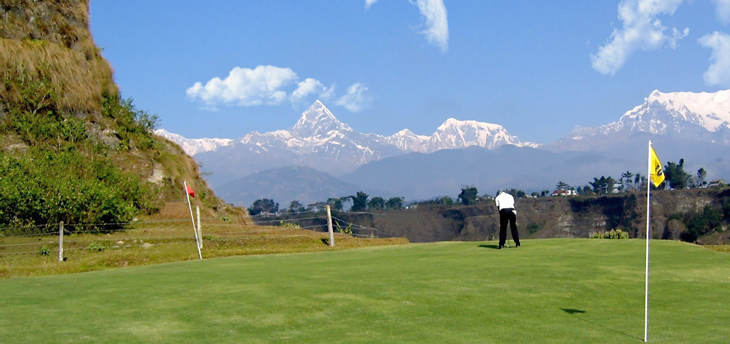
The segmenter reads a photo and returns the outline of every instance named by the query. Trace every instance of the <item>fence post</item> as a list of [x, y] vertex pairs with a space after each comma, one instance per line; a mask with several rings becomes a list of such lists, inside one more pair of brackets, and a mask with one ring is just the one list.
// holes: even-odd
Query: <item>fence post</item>
[[64, 227], [64, 223], [62, 220], [59, 224], [59, 256], [58, 258], [61, 263], [63, 260], [63, 237]]
[[197, 228], [199, 241], [199, 246], [202, 250], [203, 246], [203, 241], [201, 225], [200, 214], [200, 210], [199, 206], [196, 205], [196, 206]]
[[330, 247], [334, 247], [334, 239], [332, 221], [330, 205], [326, 205], [327, 221], [329, 235], [329, 239]]

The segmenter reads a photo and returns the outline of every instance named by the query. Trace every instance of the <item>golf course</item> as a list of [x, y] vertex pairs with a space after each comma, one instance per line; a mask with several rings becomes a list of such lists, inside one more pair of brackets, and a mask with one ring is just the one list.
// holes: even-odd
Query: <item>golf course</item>
[[[447, 242], [364, 248], [340, 251], [245, 256], [170, 263], [64, 275], [0, 280], [0, 343], [447, 343], [638, 343], [644, 339], [644, 298], [645, 240], [544, 239], [523, 241], [522, 247], [498, 250], [495, 242]], [[649, 343], [726, 343], [730, 337], [728, 300], [730, 296], [730, 255], [682, 242], [654, 240], [651, 244]]]

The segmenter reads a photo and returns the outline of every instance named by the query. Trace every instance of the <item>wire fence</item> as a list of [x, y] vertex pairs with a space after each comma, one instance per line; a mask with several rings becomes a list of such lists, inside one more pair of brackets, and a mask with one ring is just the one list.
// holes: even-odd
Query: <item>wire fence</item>
[[[165, 245], [188, 245], [195, 247], [196, 243], [217, 243], [221, 242], [242, 244], [265, 240], [272, 241], [320, 235], [328, 232], [330, 222], [334, 232], [362, 238], [373, 238], [378, 236], [378, 229], [346, 221], [339, 217], [333, 216], [328, 219], [327, 214], [323, 212], [302, 212], [298, 213], [268, 214], [252, 216], [255, 225], [238, 224], [228, 223], [218, 218], [201, 218], [199, 223], [202, 230], [198, 239], [190, 219], [171, 219], [136, 221], [125, 223], [73, 224], [56, 223], [16, 226], [0, 226], [0, 259], [5, 256], [24, 255], [59, 255], [59, 261], [64, 255], [80, 251], [94, 251], [117, 250]], [[357, 213], [368, 216], [382, 216], [375, 213]]]

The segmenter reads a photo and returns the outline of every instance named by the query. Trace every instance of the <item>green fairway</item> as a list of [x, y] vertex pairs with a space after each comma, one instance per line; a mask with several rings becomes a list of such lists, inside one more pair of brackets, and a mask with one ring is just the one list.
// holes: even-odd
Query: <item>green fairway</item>
[[[68, 275], [0, 280], [0, 343], [112, 343], [135, 342], [179, 343], [627, 343], [642, 342], [644, 326], [644, 240], [545, 239], [523, 241], [523, 247], [497, 250], [494, 242], [455, 242], [368, 248], [344, 251], [237, 257], [156, 265]], [[673, 241], [652, 241], [650, 293], [650, 343], [726, 343], [730, 337], [728, 301], [730, 297], [730, 255]]]

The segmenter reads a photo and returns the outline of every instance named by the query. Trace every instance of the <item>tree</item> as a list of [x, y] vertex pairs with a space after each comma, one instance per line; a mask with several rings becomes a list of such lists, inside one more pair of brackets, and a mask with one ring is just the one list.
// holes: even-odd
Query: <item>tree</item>
[[451, 205], [455, 204], [454, 203], [453, 199], [451, 197], [447, 196], [444, 196], [436, 199], [436, 204]]
[[597, 194], [604, 194], [606, 189], [606, 179], [603, 175], [600, 179], [595, 177], [593, 178], [594, 180], [593, 182], [589, 182], [593, 189], [593, 192]]
[[393, 210], [402, 209], [403, 207], [403, 198], [401, 197], [393, 197], [388, 199], [385, 205], [386, 205], [386, 209]]
[[556, 190], [569, 190], [567, 189], [571, 186], [570, 185], [560, 180], [556, 186]]
[[697, 172], [697, 185], [700, 186], [704, 186], [706, 183], [706, 181], [705, 181], [707, 173], [705, 169], [704, 168], [700, 168]]
[[588, 196], [592, 195], [595, 195], [595, 193], [593, 189], [589, 185], [585, 185], [582, 189], [580, 187], [579, 189], [579, 193], [582, 193], [580, 194]]
[[613, 193], [614, 187], [616, 183], [615, 179], [609, 176], [606, 180], [607, 188], [606, 194], [607, 193]]
[[522, 198], [526, 196], [526, 195], [525, 191], [516, 189], [512, 188], [514, 189], [507, 190], [507, 192], [516, 198]]
[[329, 205], [332, 210], [338, 211], [342, 211], [343, 207], [341, 198], [328, 198], [327, 202], [326, 200], [326, 205]]
[[476, 187], [472, 186], [465, 186], [461, 188], [461, 192], [457, 198], [464, 205], [472, 205], [477, 203], [477, 199], [478, 191]]
[[691, 176], [684, 171], [684, 160], [680, 158], [679, 163], [669, 162], [667, 164], [664, 168], [665, 182], [668, 182], [669, 186], [674, 189], [683, 189], [687, 187], [691, 178]]
[[612, 193], [616, 181], [611, 177], [607, 177], [603, 176], [599, 179], [594, 177], [594, 181], [589, 183], [593, 188], [593, 192], [597, 194], [607, 194]]
[[350, 211], [354, 212], [363, 211], [367, 210], [367, 203], [368, 195], [362, 191], [358, 191], [355, 196], [349, 196], [350, 199], [352, 199], [353, 204]]
[[317, 203], [310, 204], [307, 206], [307, 210], [311, 211], [320, 212], [325, 210], [326, 203], [324, 202], [315, 202]]
[[295, 213], [296, 212], [301, 212], [305, 211], [305, 207], [297, 200], [294, 200], [290, 202], [289, 208], [289, 212]]
[[260, 199], [256, 200], [248, 210], [250, 215], [257, 215], [263, 213], [277, 213], [279, 210], [279, 204], [275, 202], [271, 199], [265, 199]]
[[369, 201], [368, 200], [367, 205], [368, 209], [375, 210], [383, 210], [385, 207], [385, 200], [381, 197], [374, 197]]
[[631, 171], [627, 171], [623, 173], [621, 178], [622, 190], [625, 191], [630, 188], [630, 183], [632, 182], [632, 178], [634, 175]]

